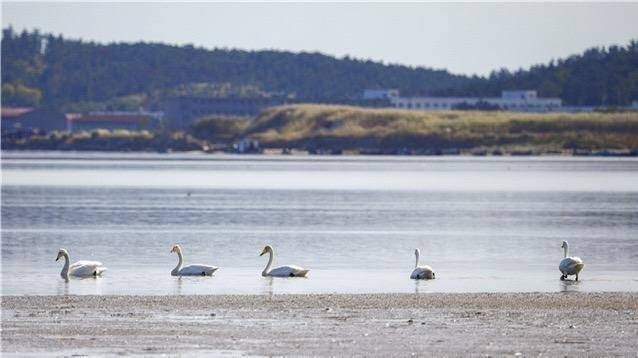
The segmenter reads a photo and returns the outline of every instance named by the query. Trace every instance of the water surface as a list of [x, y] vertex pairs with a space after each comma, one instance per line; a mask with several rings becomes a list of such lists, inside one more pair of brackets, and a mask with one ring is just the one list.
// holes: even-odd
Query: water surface
[[[638, 291], [638, 159], [598, 158], [332, 157], [289, 157], [176, 154], [144, 154], [46, 153], [2, 153], [2, 293], [11, 295], [32, 294], [258, 294], [299, 293], [604, 291]], [[103, 261], [109, 269], [105, 277], [64, 282], [58, 277], [62, 264], [54, 261], [59, 247], [68, 248], [72, 260], [87, 259]], [[268, 258], [257, 256], [266, 243], [276, 247], [276, 264], [298, 264], [312, 269], [308, 279], [269, 279], [259, 276]], [[169, 275], [178, 258], [169, 253], [172, 243], [181, 243], [187, 263], [206, 263], [222, 267], [214, 278], [174, 278]], [[561, 240], [569, 240], [574, 254], [587, 261], [580, 282], [560, 282], [557, 267], [562, 255]], [[415, 246], [422, 250], [422, 261], [436, 268], [437, 280], [422, 282], [410, 281]]]

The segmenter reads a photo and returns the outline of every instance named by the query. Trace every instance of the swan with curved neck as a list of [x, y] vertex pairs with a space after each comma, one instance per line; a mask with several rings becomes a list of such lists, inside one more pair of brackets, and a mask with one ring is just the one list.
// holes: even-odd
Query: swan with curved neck
[[435, 279], [435, 274], [430, 266], [426, 265], [420, 266], [419, 264], [420, 254], [420, 250], [417, 248], [414, 253], [415, 253], [415, 267], [410, 277], [412, 279]]
[[179, 244], [174, 244], [170, 252], [178, 254], [178, 263], [176, 267], [171, 271], [171, 276], [212, 276], [215, 271], [218, 270], [218, 266], [213, 266], [198, 264], [183, 266], [184, 259], [182, 250]]
[[66, 249], [59, 249], [55, 262], [56, 261], [63, 257], [65, 262], [60, 274], [63, 279], [68, 282], [70, 276], [79, 277], [94, 277], [101, 276], [107, 269], [100, 261], [89, 261], [83, 260], [70, 264], [70, 257]]
[[269, 244], [261, 251], [260, 257], [267, 253], [269, 254], [269, 259], [267, 264], [262, 273], [262, 276], [281, 277], [305, 277], [310, 270], [294, 265], [288, 265], [277, 267], [273, 269], [272, 266], [274, 259], [274, 250]]
[[578, 257], [569, 257], [569, 245], [567, 241], [562, 241], [562, 246], [561, 246], [564, 250], [564, 257], [561, 261], [559, 265], [559, 269], [562, 275], [559, 279], [564, 280], [570, 275], [575, 275], [575, 280], [578, 281], [580, 272], [584, 267], [585, 265], [582, 259]]

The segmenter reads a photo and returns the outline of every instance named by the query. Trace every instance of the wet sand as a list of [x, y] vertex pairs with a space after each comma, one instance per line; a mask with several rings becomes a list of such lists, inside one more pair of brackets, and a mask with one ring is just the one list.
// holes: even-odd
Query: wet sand
[[632, 293], [571, 293], [456, 294], [293, 295], [251, 296], [2, 296], [2, 356], [111, 355], [131, 354], [238, 355], [427, 355], [506, 355], [635, 356], [638, 351], [638, 294]]

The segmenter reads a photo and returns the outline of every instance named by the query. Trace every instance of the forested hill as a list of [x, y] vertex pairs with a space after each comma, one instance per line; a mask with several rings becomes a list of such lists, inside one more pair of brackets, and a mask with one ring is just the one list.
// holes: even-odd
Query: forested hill
[[565, 59], [553, 60], [546, 64], [533, 66], [529, 69], [512, 72], [506, 70], [494, 71], [486, 82], [475, 81], [469, 85], [462, 88], [460, 92], [464, 94], [487, 95], [496, 95], [503, 89], [537, 89], [540, 95], [546, 97], [560, 97], [567, 105], [611, 106], [631, 104], [632, 100], [638, 100], [638, 40], [633, 40], [626, 46], [612, 46], [605, 48], [592, 48], [587, 50], [582, 54], [571, 56]]
[[471, 80], [466, 77], [453, 75], [446, 71], [385, 64], [347, 58], [339, 59], [318, 53], [296, 53], [273, 51], [249, 51], [218, 49], [210, 50], [188, 46], [179, 47], [152, 43], [118, 43], [106, 45], [65, 39], [60, 36], [44, 35], [34, 32], [18, 34], [10, 29], [4, 29], [2, 40], [2, 83], [19, 84], [42, 91], [42, 104], [55, 105], [78, 101], [101, 101], [132, 94], [150, 93], [155, 90], [168, 88], [187, 83], [230, 83], [238, 85], [255, 85], [266, 91], [295, 95], [300, 98], [311, 99], [339, 99], [360, 97], [364, 88], [397, 88], [406, 94], [417, 94], [464, 86]]
[[[11, 29], [4, 29], [2, 39], [2, 83], [3, 105], [38, 105], [60, 108], [76, 103], [110, 103], [116, 106], [147, 104], [149, 100], [178, 88], [192, 88], [202, 84], [228, 84], [241, 88], [248, 87], [251, 92], [293, 95], [299, 98], [325, 101], [358, 98], [366, 88], [398, 88], [402, 95], [449, 95], [498, 96], [503, 89], [538, 89], [541, 96], [561, 97], [566, 104], [583, 105], [625, 105], [638, 98], [638, 42], [634, 41], [627, 46], [588, 50], [583, 54], [513, 73], [505, 71], [495, 72], [488, 78], [453, 75], [446, 71], [385, 64], [377, 62], [345, 58], [340, 59], [318, 53], [295, 53], [275, 51], [250, 51], [219, 49], [210, 50], [189, 46], [180, 47], [153, 43], [125, 43], [101, 44], [68, 39], [35, 31], [17, 33]], [[214, 86], [215, 91], [225, 87]]]

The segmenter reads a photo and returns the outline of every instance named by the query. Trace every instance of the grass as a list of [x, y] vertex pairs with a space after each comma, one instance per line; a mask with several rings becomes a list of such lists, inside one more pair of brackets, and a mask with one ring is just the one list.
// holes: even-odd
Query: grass
[[290, 105], [270, 108], [262, 112], [243, 134], [259, 140], [266, 146], [308, 147], [335, 146], [339, 149], [376, 149], [383, 152], [406, 148], [418, 151], [449, 148], [468, 149], [480, 147], [495, 147], [507, 149], [525, 147], [534, 148], [543, 151], [571, 149], [627, 149], [638, 148], [638, 112], [612, 113], [565, 113], [531, 114], [504, 112], [458, 111], [424, 112], [395, 109], [374, 109], [345, 106], [317, 105]]

